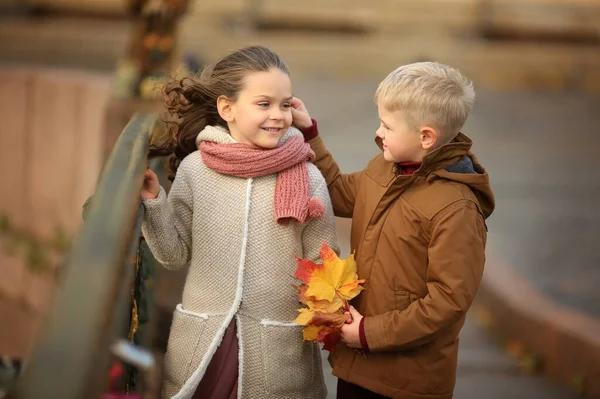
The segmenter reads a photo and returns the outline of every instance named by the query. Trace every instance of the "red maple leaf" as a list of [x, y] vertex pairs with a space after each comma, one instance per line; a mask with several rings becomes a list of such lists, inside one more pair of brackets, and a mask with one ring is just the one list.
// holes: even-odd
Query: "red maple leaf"
[[341, 342], [341, 327], [327, 327], [320, 331], [317, 337], [316, 341], [324, 344], [323, 349], [333, 353], [338, 343]]

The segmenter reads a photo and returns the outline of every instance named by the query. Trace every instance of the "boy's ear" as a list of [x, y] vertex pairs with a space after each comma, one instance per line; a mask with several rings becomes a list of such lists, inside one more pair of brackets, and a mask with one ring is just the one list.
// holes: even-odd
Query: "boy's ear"
[[434, 149], [439, 139], [438, 134], [436, 130], [430, 127], [425, 126], [420, 129], [420, 139], [423, 150], [429, 150]]
[[230, 99], [223, 95], [220, 95], [217, 100], [217, 106], [218, 112], [222, 119], [229, 123], [234, 122], [233, 110], [232, 107], [233, 103]]

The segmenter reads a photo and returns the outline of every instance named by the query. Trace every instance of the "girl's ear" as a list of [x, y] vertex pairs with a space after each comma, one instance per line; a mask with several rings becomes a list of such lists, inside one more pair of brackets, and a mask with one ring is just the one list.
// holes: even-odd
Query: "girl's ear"
[[218, 112], [222, 119], [227, 122], [230, 123], [234, 122], [233, 109], [232, 110], [233, 103], [230, 99], [223, 95], [220, 95], [217, 100], [217, 104]]

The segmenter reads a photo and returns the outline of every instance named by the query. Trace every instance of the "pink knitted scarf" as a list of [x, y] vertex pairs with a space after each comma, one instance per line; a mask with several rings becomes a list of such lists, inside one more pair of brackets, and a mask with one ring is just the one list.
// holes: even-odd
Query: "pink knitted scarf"
[[199, 143], [198, 147], [201, 152], [203, 162], [212, 169], [223, 174], [244, 178], [253, 178], [278, 173], [274, 196], [274, 212], [276, 221], [280, 224], [287, 225], [294, 219], [299, 223], [304, 223], [312, 218], [321, 218], [324, 213], [324, 206], [318, 198], [310, 198], [309, 180], [306, 162], [314, 159], [315, 155], [309, 145], [305, 143], [302, 137], [292, 137], [279, 147], [271, 149], [254, 148], [244, 144], [223, 144], [205, 141]]

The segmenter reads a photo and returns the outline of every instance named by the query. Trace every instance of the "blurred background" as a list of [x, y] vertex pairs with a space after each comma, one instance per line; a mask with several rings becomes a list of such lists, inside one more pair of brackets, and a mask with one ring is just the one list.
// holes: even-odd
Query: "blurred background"
[[[271, 0], [0, 0], [0, 272], [0, 397], [32, 355], [66, 271], [60, 267], [82, 225], [82, 205], [93, 194], [101, 171], [121, 131], [136, 112], [158, 112], [155, 88], [169, 73], [193, 73], [237, 48], [253, 44], [264, 44], [279, 53], [291, 68], [295, 94], [304, 100], [312, 116], [319, 121], [321, 135], [345, 172], [359, 171], [378, 150], [372, 142], [379, 121], [372, 98], [378, 83], [398, 65], [431, 59], [457, 67], [474, 81], [477, 97], [474, 111], [463, 132], [475, 141], [474, 152], [489, 171], [498, 206], [489, 221], [488, 261], [481, 290], [462, 335], [456, 398], [549, 398], [600, 397], [600, 256], [595, 249], [600, 235], [600, 214], [598, 210], [600, 158], [600, 0], [305, 0], [297, 2]], [[159, 359], [168, 331], [170, 313], [178, 302], [185, 271], [171, 274], [153, 266], [155, 271], [145, 281], [155, 330], [151, 346]], [[338, 219], [338, 229], [347, 253], [349, 221]], [[330, 398], [335, 395], [335, 380], [329, 376]], [[130, 311], [125, 322], [130, 327], [134, 316]]]

